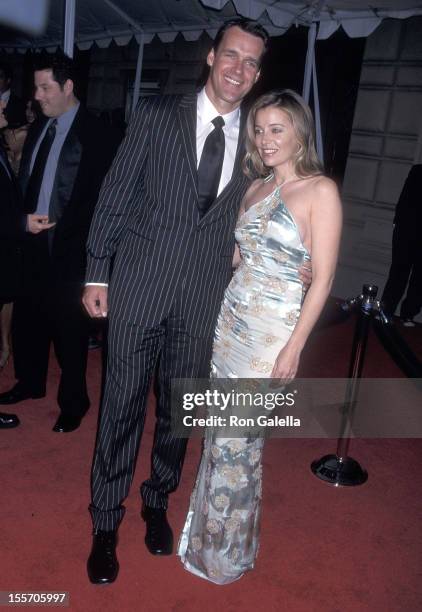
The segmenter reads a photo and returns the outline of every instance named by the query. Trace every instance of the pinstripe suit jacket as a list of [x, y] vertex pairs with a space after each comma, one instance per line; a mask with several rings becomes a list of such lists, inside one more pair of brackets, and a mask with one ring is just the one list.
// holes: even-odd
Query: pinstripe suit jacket
[[242, 174], [243, 141], [240, 135], [232, 178], [206, 213], [201, 218], [198, 205], [196, 142], [197, 95], [150, 97], [141, 101], [130, 124], [127, 135], [104, 182], [96, 208], [87, 244], [88, 255], [87, 282], [109, 282], [110, 264], [113, 259], [113, 269], [109, 285], [109, 315], [147, 328], [156, 325], [165, 318], [177, 299], [182, 305], [182, 311], [187, 329], [194, 337], [212, 336], [223, 293], [231, 277], [231, 266], [234, 247], [234, 230], [240, 201], [250, 181]]

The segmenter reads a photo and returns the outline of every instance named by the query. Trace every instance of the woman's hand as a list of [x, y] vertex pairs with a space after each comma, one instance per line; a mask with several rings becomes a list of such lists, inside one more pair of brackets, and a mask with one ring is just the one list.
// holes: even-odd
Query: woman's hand
[[312, 265], [311, 261], [305, 261], [299, 269], [298, 272], [300, 280], [302, 281], [305, 286], [305, 290], [308, 290], [312, 282]]
[[298, 369], [301, 351], [286, 344], [279, 353], [276, 360], [272, 371], [270, 377], [281, 379], [288, 381], [294, 379]]

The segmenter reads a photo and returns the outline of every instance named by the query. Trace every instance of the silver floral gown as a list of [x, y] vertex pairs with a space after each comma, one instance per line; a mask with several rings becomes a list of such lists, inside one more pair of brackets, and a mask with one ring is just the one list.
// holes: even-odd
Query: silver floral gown
[[[302, 242], [294, 219], [281, 199], [279, 186], [271, 194], [251, 207], [239, 218], [235, 233], [241, 254], [241, 261], [225, 293], [215, 333], [211, 372], [212, 378], [268, 378], [280, 351], [290, 337], [300, 313], [303, 294], [303, 285], [297, 272], [309, 255]], [[186, 521], [180, 538], [178, 552], [186, 569], [199, 576], [218, 584], [227, 584], [241, 577], [244, 572], [253, 568], [258, 549], [261, 499], [263, 438], [219, 438], [217, 429], [207, 428], [202, 457]]]

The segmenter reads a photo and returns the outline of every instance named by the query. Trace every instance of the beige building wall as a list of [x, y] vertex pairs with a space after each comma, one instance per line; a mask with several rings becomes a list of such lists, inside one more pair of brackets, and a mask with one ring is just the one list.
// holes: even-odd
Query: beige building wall
[[[186, 42], [181, 35], [177, 36], [173, 43], [162, 43], [156, 36], [150, 44], [144, 45], [143, 70], [141, 87], [152, 92], [166, 94], [177, 94], [195, 90], [195, 86], [202, 72], [205, 57], [213, 41], [204, 33], [197, 42]], [[88, 107], [95, 111], [108, 110], [113, 108], [125, 106], [127, 100], [126, 95], [134, 81], [139, 45], [133, 40], [126, 46], [119, 47], [113, 43], [109, 48], [101, 49], [94, 45], [91, 50], [89, 80], [87, 100]], [[158, 83], [158, 90], [150, 89], [154, 83]]]
[[380, 296], [388, 275], [391, 253], [392, 223], [395, 207], [408, 172], [413, 164], [422, 162], [422, 17], [403, 20], [387, 20], [367, 39], [348, 157], [342, 192], [345, 220], [339, 267], [332, 294], [342, 298], [359, 294], [363, 283], [378, 284]]

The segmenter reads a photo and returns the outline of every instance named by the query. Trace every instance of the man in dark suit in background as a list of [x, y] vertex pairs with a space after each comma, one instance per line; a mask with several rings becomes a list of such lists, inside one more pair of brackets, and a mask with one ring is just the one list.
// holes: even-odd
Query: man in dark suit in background
[[52, 431], [69, 433], [78, 427], [89, 406], [85, 375], [87, 359], [88, 320], [81, 304], [81, 299], [86, 262], [85, 245], [94, 208], [103, 178], [112, 162], [119, 139], [81, 106], [74, 92], [74, 63], [65, 56], [40, 58], [35, 70], [35, 99], [40, 103], [44, 117], [31, 127], [24, 147], [20, 169], [20, 182], [24, 198], [24, 211], [27, 215], [25, 240], [23, 244], [25, 297], [15, 300], [12, 337], [14, 349], [15, 374], [18, 382], [12, 389], [0, 395], [0, 404], [12, 404], [28, 398], [40, 398], [45, 396], [50, 343], [52, 339], [61, 371], [58, 395], [60, 415]]
[[[127, 497], [134, 472], [138, 446], [144, 423], [147, 393], [157, 363], [158, 400], [151, 475], [141, 488], [143, 503], [142, 515], [146, 523], [146, 544], [151, 554], [170, 554], [172, 550], [172, 533], [166, 517], [168, 494], [175, 490], [179, 482], [187, 440], [174, 438], [171, 431], [170, 386], [173, 378], [206, 378], [209, 374], [212, 342], [218, 310], [230, 278], [234, 246], [234, 230], [240, 202], [249, 182], [241, 171], [243, 149], [240, 104], [259, 77], [260, 65], [267, 41], [267, 34], [261, 26], [249, 20], [227, 22], [216, 36], [213, 47], [207, 57], [210, 72], [205, 88], [197, 95], [153, 97], [142, 100], [129, 126], [127, 135], [103, 186], [88, 240], [88, 263], [84, 301], [88, 311], [94, 317], [109, 316], [109, 346], [105, 392], [92, 475], [92, 515], [94, 527], [93, 547], [88, 563], [89, 579], [95, 583], [112, 582], [117, 577], [118, 564], [115, 552], [117, 529], [124, 513], [123, 500]], [[110, 261], [114, 255], [113, 271], [110, 278]]]
[[[21, 243], [24, 231], [23, 226], [23, 214], [21, 208], [19, 189], [5, 151], [0, 140], [0, 312], [4, 304], [9, 303], [17, 294], [20, 288], [21, 266]], [[0, 429], [13, 428], [20, 424], [17, 415], [0, 412]], [[9, 125], [4, 113], [5, 102], [0, 102], [0, 131]]]
[[422, 308], [422, 243], [421, 239], [422, 217], [422, 163], [412, 167], [406, 180], [397, 205], [394, 220], [394, 226], [392, 246], [392, 261], [388, 279], [382, 296], [383, 308], [387, 314], [393, 316], [407, 286], [406, 296], [400, 307], [400, 317], [404, 326], [412, 328], [415, 324], [413, 320]]

